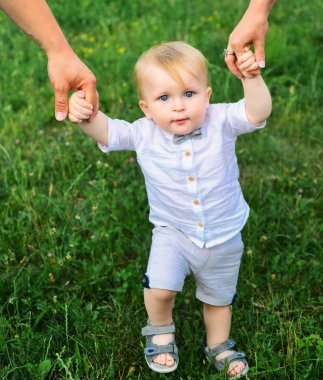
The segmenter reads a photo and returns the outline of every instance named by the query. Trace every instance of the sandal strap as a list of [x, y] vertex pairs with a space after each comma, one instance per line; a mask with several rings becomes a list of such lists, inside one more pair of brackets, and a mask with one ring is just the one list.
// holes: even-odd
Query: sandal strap
[[219, 354], [225, 351], [229, 350], [234, 347], [235, 343], [236, 342], [232, 339], [228, 339], [227, 341], [211, 349], [208, 349], [208, 352], [210, 357], [214, 357]]
[[172, 324], [164, 326], [152, 326], [148, 324], [146, 327], [142, 328], [142, 335], [144, 336], [148, 336], [164, 334], [173, 333], [175, 332], [175, 326], [172, 322]]
[[[178, 349], [174, 338], [169, 344], [163, 345], [158, 345], [152, 342], [154, 334], [155, 335], [173, 333], [175, 333], [175, 327], [174, 323], [164, 326], [151, 326], [148, 319], [147, 327], [142, 328], [142, 335], [146, 337], [146, 345], [144, 349], [144, 353], [148, 366], [152, 369], [157, 372], [172, 372], [177, 368], [179, 359], [178, 356]], [[173, 357], [175, 362], [173, 366], [168, 368], [166, 366], [153, 363], [154, 358], [163, 353], [168, 353]]]
[[178, 349], [175, 342], [172, 344], [173, 343], [166, 345], [159, 345], [151, 344], [150, 346], [146, 346], [144, 349], [144, 354], [147, 356], [154, 356], [158, 355], [162, 353], [167, 353], [177, 355], [178, 353]]
[[245, 359], [246, 356], [245, 353], [235, 351], [234, 353], [220, 360], [216, 360], [215, 363], [215, 367], [220, 371], [227, 367], [229, 364], [235, 361], [241, 361], [245, 363], [247, 363], [247, 361]]

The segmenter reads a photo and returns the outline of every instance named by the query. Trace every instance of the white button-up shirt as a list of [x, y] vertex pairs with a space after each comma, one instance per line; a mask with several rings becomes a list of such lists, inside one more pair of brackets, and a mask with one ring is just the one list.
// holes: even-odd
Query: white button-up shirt
[[249, 207], [244, 199], [238, 179], [239, 173], [235, 151], [235, 143], [238, 135], [254, 131], [264, 127], [265, 123], [258, 128], [248, 122], [245, 111], [245, 101], [241, 99], [238, 103], [222, 104], [214, 104], [209, 106], [205, 120], [201, 126], [202, 136], [186, 140], [178, 144], [173, 143], [173, 135], [161, 129], [150, 119], [142, 118], [132, 123], [121, 120], [109, 119], [108, 148], [99, 144], [100, 149], [105, 152], [120, 150], [134, 150], [137, 154], [137, 159], [144, 175], [150, 208], [150, 220], [153, 224], [163, 226], [170, 225], [182, 231], [199, 247], [209, 247], [220, 244], [236, 235], [242, 229], [246, 222], [249, 214]]

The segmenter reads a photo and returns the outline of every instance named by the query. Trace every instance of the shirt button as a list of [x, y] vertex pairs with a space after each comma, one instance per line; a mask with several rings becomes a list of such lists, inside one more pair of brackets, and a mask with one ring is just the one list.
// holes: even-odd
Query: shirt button
[[199, 222], [198, 225], [199, 228], [203, 228], [204, 224], [201, 222]]
[[195, 180], [194, 176], [189, 176], [188, 179], [191, 183], [192, 182]]
[[193, 205], [199, 205], [200, 204], [199, 200], [195, 199], [193, 203], [195, 204]]
[[186, 151], [185, 154], [186, 157], [190, 157], [191, 156], [191, 152], [190, 151]]

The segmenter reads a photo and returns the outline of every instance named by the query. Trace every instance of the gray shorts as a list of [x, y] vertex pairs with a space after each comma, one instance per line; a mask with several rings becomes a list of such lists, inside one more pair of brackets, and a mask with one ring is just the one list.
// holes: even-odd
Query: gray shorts
[[153, 230], [152, 244], [146, 273], [143, 279], [143, 286], [150, 288], [163, 289], [175, 291], [181, 291], [183, 287], [185, 278], [188, 274], [193, 274], [196, 281], [196, 297], [203, 302], [212, 305], [221, 306], [233, 304], [232, 303], [236, 293], [236, 288], [241, 258], [244, 248], [240, 233], [224, 243], [208, 248], [200, 248], [193, 243], [189, 238], [180, 231], [170, 226], [164, 227], [156, 226]]

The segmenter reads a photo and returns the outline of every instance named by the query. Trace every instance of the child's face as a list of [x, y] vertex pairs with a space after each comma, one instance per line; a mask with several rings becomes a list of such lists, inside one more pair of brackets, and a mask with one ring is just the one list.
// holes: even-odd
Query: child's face
[[199, 127], [205, 118], [207, 108], [209, 105], [209, 101], [212, 90], [208, 87], [204, 78], [200, 80], [192, 76], [182, 68], [179, 72], [182, 79], [182, 83], [178, 82], [174, 79], [164, 70], [156, 65], [152, 64], [145, 72], [145, 77], [144, 82], [141, 87], [141, 91], [143, 99], [138, 103], [147, 117], [153, 119], [158, 126], [164, 130], [173, 134], [187, 134]]

